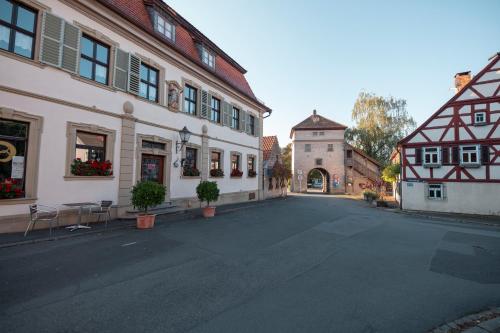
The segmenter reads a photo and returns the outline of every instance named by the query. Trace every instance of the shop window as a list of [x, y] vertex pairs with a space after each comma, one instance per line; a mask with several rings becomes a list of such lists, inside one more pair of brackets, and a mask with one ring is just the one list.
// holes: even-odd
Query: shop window
[[27, 159], [27, 149], [29, 129], [29, 124], [23, 122], [0, 119], [0, 199], [6, 199], [21, 198], [25, 196], [25, 183]]

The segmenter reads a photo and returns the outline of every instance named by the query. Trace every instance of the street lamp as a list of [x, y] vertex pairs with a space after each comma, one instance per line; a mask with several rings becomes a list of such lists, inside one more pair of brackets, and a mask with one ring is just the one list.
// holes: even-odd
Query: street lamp
[[181, 141], [176, 141], [176, 153], [178, 153], [185, 145], [189, 140], [191, 133], [187, 128], [185, 125], [182, 130], [179, 131], [179, 136]]

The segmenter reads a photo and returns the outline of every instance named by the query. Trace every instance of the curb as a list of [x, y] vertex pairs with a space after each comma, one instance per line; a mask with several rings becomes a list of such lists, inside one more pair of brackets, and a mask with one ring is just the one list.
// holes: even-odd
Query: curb
[[476, 225], [480, 225], [491, 226], [500, 228], [500, 223], [493, 223], [481, 221], [477, 221], [469, 219], [466, 219], [458, 217], [456, 218], [444, 216], [429, 215], [429, 214], [414, 212], [405, 211], [398, 209], [384, 209], [387, 211], [395, 213], [409, 216], [413, 216], [425, 218], [431, 220], [437, 220], [449, 222]]
[[[44, 242], [61, 240], [78, 237], [83, 237], [89, 235], [93, 235], [127, 229], [135, 229], [135, 220], [125, 219], [118, 219], [117, 221], [121, 221], [121, 224], [105, 229], [100, 229], [87, 231], [83, 233], [71, 233], [54, 237], [46, 237], [35, 239], [16, 241], [13, 242], [0, 244], [0, 249], [17, 246], [33, 244]], [[168, 222], [177, 222], [195, 218], [201, 217], [201, 210], [197, 208], [195, 209], [185, 210], [163, 215], [163, 221], [161, 219], [155, 223], [160, 228]], [[273, 198], [270, 199], [254, 202], [250, 204], [244, 204], [238, 207], [228, 207], [224, 210], [220, 205], [221, 209], [218, 211], [218, 215], [222, 215], [246, 209], [253, 208], [270, 204], [270, 202], [279, 199], [285, 200], [288, 198]]]
[[500, 306], [489, 310], [467, 316], [445, 324], [428, 331], [428, 333], [491, 333], [500, 332]]

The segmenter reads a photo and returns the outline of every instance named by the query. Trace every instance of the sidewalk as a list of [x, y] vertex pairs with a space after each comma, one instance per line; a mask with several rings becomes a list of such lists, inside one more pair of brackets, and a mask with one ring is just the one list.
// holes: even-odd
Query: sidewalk
[[496, 333], [500, 332], [500, 308], [492, 308], [492, 309], [475, 314], [470, 315], [435, 328], [427, 333]]
[[385, 209], [398, 214], [404, 214], [404, 215], [420, 217], [435, 220], [463, 223], [476, 224], [500, 227], [500, 216], [482, 215], [464, 214], [454, 213], [436, 212], [414, 211], [395, 209]]
[[[49, 237], [49, 229], [45, 229], [30, 231], [24, 238], [24, 232], [14, 233], [0, 234], [0, 248], [29, 244], [47, 241], [52, 241], [101, 233], [127, 229], [135, 229], [136, 223], [135, 219], [116, 219], [108, 222], [108, 226], [106, 230], [104, 222], [96, 223], [90, 223], [91, 229], [81, 229], [73, 231], [69, 231], [65, 227], [53, 228], [52, 233], [52, 237]], [[168, 224], [196, 218], [202, 218], [202, 208], [195, 208], [166, 214], [160, 214], [156, 216], [155, 226], [157, 227]], [[285, 198], [272, 199], [233, 204], [217, 206], [216, 215], [215, 220], [218, 215], [225, 214], [240, 210], [269, 204], [274, 200], [284, 200]]]

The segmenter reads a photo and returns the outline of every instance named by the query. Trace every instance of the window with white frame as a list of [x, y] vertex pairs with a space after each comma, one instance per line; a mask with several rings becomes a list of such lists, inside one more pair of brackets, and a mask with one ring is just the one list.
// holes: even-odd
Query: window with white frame
[[478, 145], [471, 145], [469, 146], [460, 146], [460, 159], [461, 165], [470, 166], [476, 166], [480, 165], [480, 146]]
[[486, 112], [476, 112], [474, 115], [474, 124], [482, 124], [486, 123]]
[[444, 189], [443, 184], [429, 184], [428, 187], [428, 191], [427, 195], [428, 199], [438, 200], [442, 200], [444, 197]]
[[312, 132], [313, 136], [317, 136], [318, 134], [318, 132], [313, 132], [313, 134]]
[[215, 68], [215, 56], [204, 47], [202, 49], [202, 62], [211, 68]]
[[324, 136], [324, 134], [326, 133], [322, 132], [317, 133], [320, 135], [318, 136]]
[[311, 152], [311, 144], [305, 144], [305, 152]]
[[427, 148], [423, 148], [423, 165], [426, 166], [439, 166], [441, 163], [440, 152], [440, 148], [438, 147], [425, 147]]
[[156, 31], [157, 31], [168, 39], [172, 41], [174, 40], [175, 31], [175, 27], [172, 23], [156, 13], [156, 25], [155, 27]]

